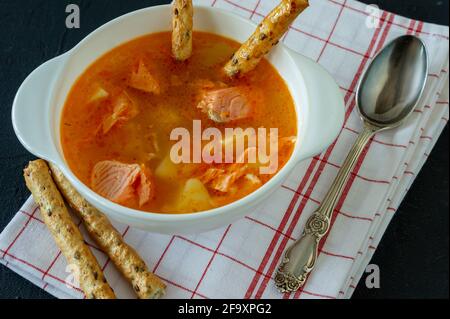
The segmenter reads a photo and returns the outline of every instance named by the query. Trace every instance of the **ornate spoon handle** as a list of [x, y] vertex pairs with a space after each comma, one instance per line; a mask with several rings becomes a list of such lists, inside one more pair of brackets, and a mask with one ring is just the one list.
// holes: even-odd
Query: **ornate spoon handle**
[[360, 155], [371, 138], [379, 129], [366, 124], [363, 131], [358, 137], [340, 170], [331, 187], [317, 211], [313, 213], [307, 222], [302, 236], [288, 248], [280, 265], [275, 276], [275, 284], [281, 292], [294, 292], [303, 286], [309, 274], [315, 266], [318, 254], [318, 249], [320, 241], [329, 231], [332, 214], [339, 199], [346, 183]]

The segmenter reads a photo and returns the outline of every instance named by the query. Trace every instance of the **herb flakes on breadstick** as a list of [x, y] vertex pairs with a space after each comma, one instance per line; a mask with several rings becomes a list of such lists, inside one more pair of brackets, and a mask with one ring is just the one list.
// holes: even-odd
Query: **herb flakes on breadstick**
[[52, 179], [50, 171], [45, 161], [41, 160], [37, 160], [32, 162], [25, 168], [24, 173], [26, 184], [32, 194], [34, 199], [39, 206], [42, 217], [46, 225], [50, 231], [56, 243], [67, 260], [68, 264], [74, 265], [79, 272], [79, 281], [80, 287], [88, 299], [114, 299], [115, 295], [112, 289], [108, 284], [104, 276], [101, 268], [90, 250], [85, 243], [81, 234], [71, 217], [62, 197]]
[[149, 271], [145, 263], [133, 248], [127, 245], [118, 231], [114, 228], [105, 215], [90, 204], [79, 194], [62, 173], [54, 164], [49, 164], [52, 172], [53, 178], [70, 207], [76, 212], [83, 222], [90, 235], [102, 250], [106, 253], [121, 272], [131, 283], [138, 297], [142, 299], [153, 299], [161, 297], [165, 291], [165, 285], [159, 278]]
[[309, 5], [308, 0], [282, 0], [278, 6], [270, 12], [268, 16], [260, 23], [255, 31], [250, 37], [238, 50], [224, 68], [225, 73], [230, 77], [240, 76], [254, 69], [262, 58], [278, 43], [280, 39], [300, 13], [304, 11]]
[[182, 61], [186, 60], [191, 56], [192, 52], [193, 19], [193, 7], [192, 0], [174, 0], [173, 3], [172, 26], [173, 26], [172, 37], [172, 52], [176, 60]]

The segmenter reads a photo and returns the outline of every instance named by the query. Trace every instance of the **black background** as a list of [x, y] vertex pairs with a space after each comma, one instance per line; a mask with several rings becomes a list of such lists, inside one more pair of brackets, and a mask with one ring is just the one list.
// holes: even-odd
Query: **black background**
[[[26, 163], [33, 158], [19, 143], [14, 134], [10, 118], [11, 107], [14, 96], [21, 83], [31, 71], [44, 62], [70, 49], [89, 33], [108, 21], [116, 17], [136, 9], [169, 2], [170, 1], [134, 0], [0, 0], [0, 213], [0, 231], [4, 228], [29, 195], [22, 178], [22, 170]], [[448, 284], [449, 229], [448, 212], [449, 191], [448, 186], [449, 175], [448, 140], [448, 127], [447, 127], [424, 167], [388, 229], [372, 261], [381, 268], [381, 288], [369, 290], [364, 286], [364, 277], [354, 294], [354, 298], [448, 298], [449, 291]], [[378, 4], [381, 8], [416, 19], [448, 25], [448, 14], [449, 6], [447, 0], [384, 0], [366, 0], [362, 2]], [[0, 268], [0, 298], [53, 298], [45, 292], [1, 265]], [[66, 30], [65, 25], [65, 6], [70, 3], [77, 3], [81, 8], [81, 29]]]

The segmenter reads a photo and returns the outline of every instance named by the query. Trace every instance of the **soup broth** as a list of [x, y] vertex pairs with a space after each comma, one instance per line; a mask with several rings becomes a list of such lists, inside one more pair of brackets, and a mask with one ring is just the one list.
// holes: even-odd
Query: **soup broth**
[[[286, 139], [297, 136], [296, 117], [294, 103], [285, 82], [269, 62], [263, 59], [256, 69], [241, 78], [231, 80], [222, 71], [224, 65], [239, 46], [237, 42], [209, 33], [193, 32], [193, 56], [186, 62], [176, 62], [171, 55], [171, 32], [162, 32], [135, 39], [112, 50], [93, 63], [78, 79], [69, 93], [63, 110], [61, 124], [61, 141], [66, 161], [73, 172], [82, 182], [98, 193], [122, 205], [144, 211], [160, 213], [189, 213], [219, 207], [238, 200], [252, 192], [268, 181], [274, 174], [267, 175], [259, 174], [253, 170], [242, 170], [242, 165], [234, 164], [196, 163], [174, 164], [169, 155], [172, 147], [177, 142], [170, 139], [171, 133], [175, 128], [185, 128], [192, 132], [193, 120], [200, 120], [203, 128], [214, 127], [224, 133], [226, 128], [277, 128], [279, 140], [283, 147], [278, 156], [278, 171], [287, 163], [294, 147], [294, 140], [286, 145]], [[210, 91], [238, 87], [251, 107], [250, 116], [225, 123], [214, 122], [198, 106], [204, 95]], [[107, 197], [102, 188], [104, 182], [116, 183], [118, 179], [136, 188], [120, 189], [126, 196]], [[96, 179], [101, 178], [104, 168], [108, 177], [97, 183]], [[95, 165], [103, 162], [112, 164], [101, 167]], [[221, 178], [221, 186], [217, 186], [217, 178]], [[239, 175], [232, 170], [240, 170]]]

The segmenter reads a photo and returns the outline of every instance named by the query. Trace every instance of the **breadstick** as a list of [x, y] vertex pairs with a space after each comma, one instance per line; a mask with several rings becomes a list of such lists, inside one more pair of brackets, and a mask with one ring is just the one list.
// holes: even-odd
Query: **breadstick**
[[192, 52], [192, 40], [193, 18], [193, 7], [192, 0], [173, 0], [173, 12], [172, 23], [173, 27], [172, 36], [172, 52], [176, 60], [183, 61], [187, 59], [191, 56]]
[[282, 0], [280, 4], [274, 9], [268, 15], [258, 26], [256, 30], [250, 37], [238, 50], [224, 68], [225, 73], [230, 77], [239, 76], [244, 74], [254, 69], [262, 58], [270, 51], [272, 47], [278, 44], [279, 40], [288, 29], [290, 25], [302, 11], [306, 9], [309, 5], [308, 0]]
[[83, 222], [90, 235], [102, 250], [106, 253], [121, 272], [131, 283], [138, 297], [142, 299], [152, 299], [161, 297], [164, 293], [165, 289], [165, 285], [159, 278], [149, 271], [145, 263], [135, 250], [126, 244], [122, 237], [109, 221], [106, 216], [86, 201], [73, 187], [58, 168], [53, 164], [49, 164], [52, 172], [53, 178], [70, 207], [76, 212]]
[[115, 299], [115, 294], [108, 284], [98, 263], [90, 250], [85, 243], [79, 230], [72, 220], [66, 207], [63, 199], [52, 179], [49, 168], [44, 160], [37, 160], [32, 162], [25, 168], [24, 173], [26, 184], [32, 194], [34, 199], [39, 206], [42, 217], [46, 225], [50, 231], [56, 243], [67, 260], [68, 264], [74, 265], [79, 272], [79, 281], [80, 287], [88, 299]]

